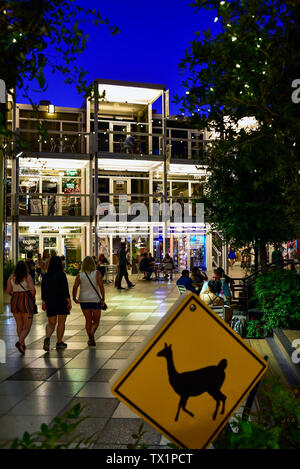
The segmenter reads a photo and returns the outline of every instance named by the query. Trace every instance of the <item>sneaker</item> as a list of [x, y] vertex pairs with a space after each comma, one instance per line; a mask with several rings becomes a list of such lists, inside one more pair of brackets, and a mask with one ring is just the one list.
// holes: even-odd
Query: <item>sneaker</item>
[[50, 349], [50, 338], [45, 338], [44, 340], [44, 344], [43, 348], [45, 351], [49, 351]]
[[132, 288], [136, 285], [134, 284], [132, 284], [128, 287], [131, 288]]
[[58, 350], [67, 348], [67, 344], [63, 342], [58, 343], [56, 345], [56, 349]]

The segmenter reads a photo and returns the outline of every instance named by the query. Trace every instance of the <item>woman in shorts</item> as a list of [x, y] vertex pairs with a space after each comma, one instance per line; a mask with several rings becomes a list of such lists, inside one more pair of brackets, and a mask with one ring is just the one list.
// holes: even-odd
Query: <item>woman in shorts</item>
[[22, 354], [24, 354], [26, 348], [25, 343], [25, 339], [29, 333], [31, 328], [33, 316], [36, 291], [34, 285], [31, 275], [29, 273], [27, 265], [24, 261], [19, 261], [16, 266], [15, 270], [9, 278], [7, 284], [7, 288], [6, 292], [11, 296], [11, 310], [16, 322], [17, 327], [18, 341], [15, 345]]
[[[73, 301], [78, 304], [79, 302], [86, 321], [86, 330], [89, 338], [88, 343], [89, 346], [96, 346], [94, 335], [99, 325], [101, 313], [101, 309], [103, 309], [105, 302], [105, 293], [101, 274], [96, 268], [95, 262], [93, 258], [87, 255], [82, 264], [82, 272], [77, 275], [73, 289]], [[80, 287], [79, 299], [76, 298], [78, 289]]]
[[43, 310], [46, 310], [48, 319], [48, 323], [46, 327], [46, 337], [44, 341], [44, 350], [49, 351], [50, 347], [50, 338], [56, 327], [57, 338], [56, 349], [60, 350], [66, 348], [67, 344], [63, 342], [66, 318], [70, 314], [71, 306], [71, 302], [68, 284], [66, 275], [63, 270], [62, 259], [58, 256], [51, 256], [49, 263], [48, 270], [42, 280], [42, 292]]

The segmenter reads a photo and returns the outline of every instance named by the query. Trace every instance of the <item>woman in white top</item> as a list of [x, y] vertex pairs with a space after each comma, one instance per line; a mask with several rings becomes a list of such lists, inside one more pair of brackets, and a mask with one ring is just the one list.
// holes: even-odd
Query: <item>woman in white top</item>
[[13, 273], [8, 279], [6, 292], [11, 296], [11, 310], [15, 318], [19, 340], [15, 345], [22, 354], [24, 354], [26, 348], [25, 343], [25, 339], [29, 333], [31, 328], [33, 316], [36, 291], [33, 282], [32, 278], [29, 273], [28, 268], [25, 262], [19, 260]]
[[[82, 264], [82, 271], [76, 278], [73, 289], [73, 299], [76, 304], [80, 303], [83, 313], [86, 319], [86, 330], [89, 338], [88, 345], [91, 346], [96, 346], [94, 334], [99, 325], [101, 313], [101, 308], [103, 308], [105, 301], [105, 293], [101, 275], [99, 271], [96, 270], [96, 265], [94, 259], [87, 255]], [[80, 287], [80, 292], [78, 300], [76, 297], [79, 285]]]

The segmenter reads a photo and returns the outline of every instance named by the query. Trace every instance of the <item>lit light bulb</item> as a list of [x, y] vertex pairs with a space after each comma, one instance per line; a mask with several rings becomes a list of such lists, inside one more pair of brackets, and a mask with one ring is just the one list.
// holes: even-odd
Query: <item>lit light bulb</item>
[[215, 17], [214, 22], [216, 23], [218, 21], [218, 17]]
[[236, 68], [240, 68], [241, 67], [240, 64], [236, 64]]
[[237, 37], [233, 36], [232, 38], [232, 42], [235, 42], [237, 39]]

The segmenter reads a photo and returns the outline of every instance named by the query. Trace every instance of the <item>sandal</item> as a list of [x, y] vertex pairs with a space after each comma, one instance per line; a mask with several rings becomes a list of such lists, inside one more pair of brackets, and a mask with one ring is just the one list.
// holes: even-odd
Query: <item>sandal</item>
[[88, 345], [91, 346], [96, 346], [96, 343], [94, 338], [94, 334], [89, 334], [89, 338]]
[[25, 351], [23, 347], [20, 342], [18, 342], [14, 345], [16, 346], [20, 353], [24, 355], [25, 353]]

